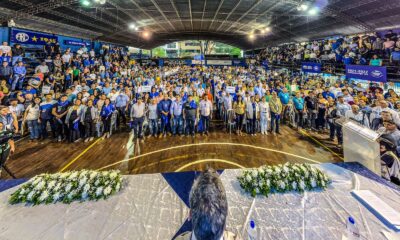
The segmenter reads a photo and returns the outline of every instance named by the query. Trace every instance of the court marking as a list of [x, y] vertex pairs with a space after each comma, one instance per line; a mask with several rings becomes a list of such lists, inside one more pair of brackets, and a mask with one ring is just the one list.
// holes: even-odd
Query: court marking
[[205, 143], [189, 144], [176, 146], [157, 150], [139, 155], [131, 158], [122, 160], [105, 166], [98, 169], [96, 171], [100, 171], [118, 164], [131, 161], [139, 158], [153, 154], [171, 150], [189, 147], [208, 145], [218, 145], [237, 146], [246, 147], [256, 149], [267, 151], [274, 152], [294, 157], [302, 159], [310, 162], [318, 164], [322, 162], [305, 157], [290, 153], [274, 149], [257, 146], [245, 144], [235, 143], [220, 143], [213, 142], [209, 143]]
[[75, 162], [83, 155], [94, 146], [99, 142], [104, 139], [102, 138], [100, 138], [95, 141], [95, 142], [90, 145], [77, 156], [66, 164], [63, 168], [59, 170], [59, 172], [63, 172], [71, 165]]
[[338, 157], [343, 161], [344, 161], [344, 158], [340, 156], [340, 155], [335, 152], [330, 148], [325, 145], [313, 137], [303, 130], [299, 130], [299, 131], [301, 134], [306, 136], [310, 138], [315, 142], [330, 152]]
[[175, 171], [175, 172], [179, 172], [188, 167], [197, 164], [207, 162], [220, 162], [228, 164], [233, 165], [242, 169], [245, 169], [245, 167], [241, 165], [234, 162], [222, 159], [202, 159], [204, 160], [199, 160], [186, 164], [185, 165], [181, 167], [176, 170]]

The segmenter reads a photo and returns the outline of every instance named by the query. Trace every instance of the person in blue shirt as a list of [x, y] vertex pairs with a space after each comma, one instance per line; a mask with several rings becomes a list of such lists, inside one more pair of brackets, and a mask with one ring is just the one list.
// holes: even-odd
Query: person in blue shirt
[[290, 99], [290, 95], [287, 89], [284, 87], [282, 91], [279, 92], [278, 96], [282, 104], [283, 113], [282, 118], [282, 123], [285, 123], [286, 119], [287, 107], [288, 104]]
[[13, 70], [14, 72], [11, 91], [12, 90], [13, 91], [17, 89], [22, 89], [23, 83], [24, 78], [26, 74], [26, 69], [22, 61], [19, 61], [17, 65], [15, 65]]
[[396, 66], [400, 66], [400, 48], [396, 47], [392, 53], [391, 54], [390, 59], [390, 63], [394, 64]]
[[126, 116], [126, 112], [127, 112], [130, 99], [129, 98], [122, 90], [116, 98], [115, 102], [115, 106], [119, 114], [118, 115], [117, 126], [120, 126], [120, 122], [122, 119], [122, 125], [126, 126], [127, 121]]
[[111, 100], [108, 98], [106, 98], [103, 106], [102, 107], [100, 114], [103, 123], [104, 129], [104, 133], [103, 138], [109, 138], [111, 134], [110, 135], [111, 125], [111, 119], [112, 115], [115, 110], [114, 106], [111, 104]]
[[329, 87], [326, 87], [324, 92], [322, 92], [323, 97], [326, 99], [328, 99], [330, 97], [333, 99], [335, 99], [335, 95], [331, 92], [330, 91]]
[[343, 59], [343, 63], [346, 65], [349, 65], [353, 63], [353, 58], [348, 55], [350, 54], [346, 53]]
[[42, 139], [46, 139], [48, 135], [47, 130], [47, 125], [49, 122], [53, 137], [54, 139], [55, 135], [55, 126], [53, 120], [52, 110], [55, 103], [53, 99], [51, 94], [46, 94], [45, 97], [45, 101], [41, 102], [39, 108], [40, 112], [40, 116], [39, 121], [41, 125], [41, 129]]
[[150, 94], [149, 93], [150, 99], [151, 99], [155, 98], [159, 96], [159, 93], [157, 92], [155, 87], [152, 87]]
[[164, 94], [164, 99], [159, 102], [158, 105], [158, 110], [159, 114], [161, 117], [161, 123], [160, 136], [161, 138], [161, 134], [165, 137], [168, 132], [169, 135], [170, 131], [170, 110], [172, 103], [172, 101], [168, 98], [168, 94]]
[[297, 92], [295, 97], [293, 98], [293, 102], [295, 111], [295, 115], [297, 126], [297, 128], [303, 128], [304, 104], [304, 100], [301, 96], [300, 92]]
[[25, 89], [24, 91], [23, 89], [23, 93], [24, 95], [29, 94], [33, 94], [31, 95], [36, 96], [37, 92], [37, 90], [33, 88], [32, 87], [31, 85], [27, 85]]
[[103, 86], [103, 90], [102, 88], [104, 94], [107, 95], [111, 92], [112, 88], [113, 87], [111, 87], [109, 82], [106, 82], [104, 88]]
[[177, 134], [182, 135], [183, 133], [183, 101], [181, 100], [181, 96], [178, 94], [177, 93], [175, 101], [172, 102], [170, 111], [171, 115], [172, 123], [172, 134], [175, 135]]

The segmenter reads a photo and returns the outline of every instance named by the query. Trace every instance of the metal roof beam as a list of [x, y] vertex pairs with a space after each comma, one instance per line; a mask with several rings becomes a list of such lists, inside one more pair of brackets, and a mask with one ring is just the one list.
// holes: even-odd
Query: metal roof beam
[[240, 22], [243, 18], [255, 8], [263, 1], [261, 0], [257, 0], [257, 2], [252, 5], [253, 6], [249, 8], [251, 9], [249, 9], [240, 17], [233, 23], [235, 24], [233, 24], [223, 31], [225, 32], [229, 31], [232, 27], [236, 26], [236, 24]]
[[148, 17], [153, 20], [155, 24], [156, 24], [162, 29], [165, 31], [167, 31], [167, 29], [163, 26], [155, 19], [143, 8], [134, 0], [130, 0], [131, 4], [132, 3], [141, 11]]
[[228, 14], [226, 17], [216, 30], [217, 31], [219, 31], [222, 26], [229, 18], [235, 11], [242, 1], [243, 0], [239, 0]]

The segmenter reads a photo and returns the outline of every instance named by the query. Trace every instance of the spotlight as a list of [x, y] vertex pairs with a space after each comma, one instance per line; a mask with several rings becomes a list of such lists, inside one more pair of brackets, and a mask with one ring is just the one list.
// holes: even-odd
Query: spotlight
[[253, 33], [250, 33], [248, 37], [249, 37], [250, 40], [254, 40], [255, 36]]
[[148, 31], [144, 31], [143, 33], [143, 37], [147, 39], [150, 37], [150, 33]]
[[140, 29], [137, 27], [135, 27], [134, 30], [137, 31]]
[[308, 5], [303, 3], [303, 4], [300, 5], [300, 9], [303, 11], [305, 11], [310, 7]]
[[263, 28], [261, 31], [261, 34], [265, 34], [266, 32]]
[[129, 26], [130, 29], [135, 29], [136, 27], [137, 26], [133, 23], [129, 24]]
[[82, 3], [82, 5], [88, 7], [86, 6], [90, 6], [90, 1], [88, 0], [84, 0], [80, 3]]
[[271, 28], [270, 27], [266, 27], [265, 30], [265, 32], [270, 32], [271, 30]]
[[313, 8], [308, 11], [308, 14], [313, 16], [318, 14], [318, 8], [315, 7]]

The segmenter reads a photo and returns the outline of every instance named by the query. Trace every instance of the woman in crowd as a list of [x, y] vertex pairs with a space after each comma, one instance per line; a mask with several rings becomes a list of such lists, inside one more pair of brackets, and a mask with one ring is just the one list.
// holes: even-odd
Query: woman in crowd
[[91, 99], [87, 101], [87, 106], [84, 106], [83, 110], [82, 115], [81, 123], [83, 124], [85, 131], [85, 142], [90, 141], [92, 141], [96, 135], [96, 124], [98, 120], [99, 122], [99, 113], [98, 109], [94, 106], [93, 101], [92, 99]]
[[80, 127], [80, 123], [83, 111], [83, 106], [80, 104], [82, 103], [80, 99], [75, 99], [75, 104], [71, 107], [70, 107], [66, 116], [66, 124], [68, 124], [69, 134], [69, 141], [72, 142], [76, 142], [80, 141], [81, 137]]
[[25, 111], [23, 121], [24, 124], [26, 122], [28, 126], [30, 134], [30, 139], [31, 141], [38, 140], [40, 136], [40, 131], [39, 118], [40, 112], [39, 108], [41, 100], [39, 97], [36, 97], [33, 102], [29, 105]]
[[102, 107], [100, 115], [103, 123], [104, 131], [103, 138], [109, 138], [111, 134], [111, 118], [114, 111], [114, 107], [111, 103], [110, 99], [108, 98], [106, 98]]
[[317, 96], [318, 101], [317, 110], [316, 129], [319, 131], [323, 131], [325, 127], [326, 108], [327, 108], [328, 103], [327, 98], [326, 100], [320, 92]]
[[239, 95], [233, 106], [234, 112], [235, 110], [236, 120], [237, 135], [242, 135], [242, 130], [245, 114], [245, 108], [246, 108], [245, 104], [241, 95]]

